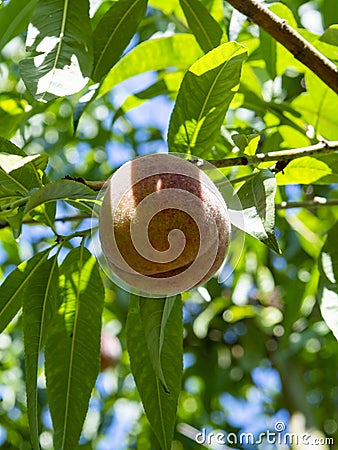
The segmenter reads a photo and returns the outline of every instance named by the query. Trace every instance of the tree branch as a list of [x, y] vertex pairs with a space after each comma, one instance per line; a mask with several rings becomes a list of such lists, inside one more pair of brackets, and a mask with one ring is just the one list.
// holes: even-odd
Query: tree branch
[[[310, 146], [300, 148], [283, 150], [257, 154], [250, 156], [245, 155], [237, 157], [218, 160], [210, 160], [207, 162], [218, 168], [246, 165], [256, 165], [264, 162], [283, 161], [287, 161], [306, 156], [310, 156], [319, 154], [321, 155], [335, 152], [338, 148], [338, 141], [322, 141], [317, 144]], [[194, 161], [200, 169], [205, 167], [203, 160]]]
[[338, 206], [338, 199], [329, 199], [322, 197], [314, 197], [312, 200], [289, 202], [284, 201], [280, 203], [275, 205], [276, 210], [282, 210], [296, 208], [306, 208], [325, 207]]
[[283, 19], [282, 19], [256, 0], [227, 0], [233, 7], [245, 15], [268, 33], [292, 53], [294, 57], [304, 64], [330, 87], [334, 92], [338, 93], [338, 67], [334, 64], [306, 40]]

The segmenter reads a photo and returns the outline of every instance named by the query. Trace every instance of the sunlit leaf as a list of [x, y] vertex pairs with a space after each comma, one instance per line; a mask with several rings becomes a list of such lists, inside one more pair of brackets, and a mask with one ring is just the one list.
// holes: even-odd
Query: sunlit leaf
[[258, 239], [277, 252], [280, 253], [279, 247], [274, 233], [275, 219], [275, 209], [274, 202], [276, 191], [276, 180], [274, 175], [269, 169], [263, 169], [244, 183], [244, 185], [238, 190], [237, 194], [240, 201], [242, 210], [239, 210], [239, 206], [234, 202], [229, 204], [229, 213], [233, 224], [252, 236]]
[[57, 304], [58, 269], [57, 260], [57, 256], [55, 255], [40, 266], [39, 270], [34, 271], [25, 285], [25, 292], [23, 304], [24, 334], [26, 379], [28, 415], [33, 447], [35, 450], [39, 450], [39, 412], [37, 383], [38, 371], [38, 362], [39, 356], [42, 350], [50, 322], [56, 310]]
[[180, 4], [185, 15], [190, 28], [197, 40], [199, 44], [205, 53], [220, 45], [223, 33], [221, 27], [208, 11], [201, 1], [197, 0], [180, 0]]
[[234, 42], [230, 42], [219, 46], [202, 57], [190, 67], [182, 82], [171, 118], [168, 135], [168, 143], [170, 151], [187, 153], [202, 157], [209, 152], [216, 139], [233, 96], [238, 89], [242, 65], [246, 57], [246, 49], [241, 45]]
[[298, 183], [303, 184], [329, 184], [338, 182], [338, 162], [335, 155], [325, 155], [318, 157], [304, 157], [295, 159], [290, 162], [283, 171], [284, 173], [281, 172], [276, 175], [278, 185], [294, 184]]
[[145, 72], [155, 70], [163, 70], [169, 67], [175, 67], [179, 69], [185, 69], [191, 65], [194, 61], [201, 56], [202, 52], [195, 39], [192, 35], [182, 33], [171, 36], [154, 39], [146, 41], [138, 45], [123, 57], [119, 61], [109, 72], [99, 89], [98, 93], [98, 97], [104, 95], [118, 84], [127, 79]]
[[97, 194], [85, 185], [81, 183], [71, 180], [60, 180], [49, 184], [31, 194], [26, 204], [25, 213], [28, 213], [38, 206], [58, 200], [72, 201], [72, 204], [78, 205], [79, 208], [83, 207], [83, 208], [90, 211], [90, 205], [94, 205]]
[[[127, 342], [132, 372], [148, 419], [163, 450], [170, 450], [176, 418], [176, 412], [178, 397], [181, 389], [183, 328], [182, 323], [182, 305], [180, 296], [177, 296], [171, 305], [166, 305], [166, 299], [148, 299], [131, 296], [131, 299], [127, 321]], [[149, 302], [158, 302], [158, 305], [152, 304], [157, 311], [162, 310], [162, 316], [158, 312], [154, 313], [147, 323], [147, 331], [142, 316], [141, 308], [148, 308], [144, 303]], [[162, 385], [157, 369], [160, 361], [163, 375], [166, 381], [167, 389]], [[155, 336], [156, 344], [149, 347], [148, 339]]]
[[82, 245], [69, 253], [60, 268], [60, 287], [59, 293], [61, 306], [49, 327], [45, 350], [47, 393], [54, 429], [54, 450], [73, 450], [77, 445], [87, 410], [90, 397], [99, 369], [101, 318], [104, 301], [104, 290], [95, 258]]
[[261, 137], [259, 134], [251, 134], [247, 135], [241, 134], [234, 134], [231, 138], [238, 147], [243, 153], [251, 156], [255, 154]]
[[36, 272], [40, 270], [47, 259], [50, 249], [45, 250], [45, 251], [38, 253], [30, 259], [20, 264], [14, 271], [10, 273], [0, 287], [0, 332], [2, 332], [17, 313], [23, 304], [25, 293], [24, 289]]
[[111, 7], [101, 19], [98, 24], [93, 33], [94, 54], [94, 65], [92, 74], [92, 78], [96, 81], [100, 80], [118, 60], [127, 45], [135, 33], [139, 24], [145, 13], [147, 5], [147, 0], [121, 0], [114, 3]]
[[37, 100], [45, 102], [61, 96], [70, 95], [80, 91], [86, 84], [92, 69], [92, 45], [91, 28], [89, 18], [89, 0], [39, 0], [32, 17], [28, 30], [26, 45], [28, 51], [34, 54], [20, 62], [20, 69], [21, 75], [28, 89]]
[[322, 315], [326, 323], [338, 340], [338, 251], [337, 244], [338, 222], [328, 231], [327, 239], [322, 249], [319, 259], [319, 269], [320, 273], [318, 289], [318, 297]]

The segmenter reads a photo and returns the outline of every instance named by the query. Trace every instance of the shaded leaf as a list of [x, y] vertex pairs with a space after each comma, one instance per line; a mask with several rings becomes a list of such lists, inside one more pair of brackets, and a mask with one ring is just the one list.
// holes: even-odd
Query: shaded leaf
[[12, 272], [9, 274], [0, 287], [0, 332], [2, 332], [17, 313], [23, 304], [24, 298], [24, 288], [29, 282], [31, 277], [33, 277], [36, 272], [40, 270], [47, 259], [50, 249], [44, 251], [37, 254], [29, 260], [22, 263]]
[[163, 70], [169, 67], [175, 67], [179, 69], [185, 69], [191, 65], [202, 53], [195, 39], [192, 35], [182, 33], [166, 37], [159, 38], [146, 41], [138, 45], [121, 59], [118, 62], [109, 72], [99, 89], [97, 98], [107, 93], [118, 84], [127, 79], [142, 73], [153, 70]]
[[333, 91], [315, 75], [307, 69], [305, 76], [306, 91], [296, 98], [292, 103], [293, 108], [294, 108], [302, 114], [302, 117], [307, 124], [312, 126], [319, 137], [323, 137], [330, 140], [333, 140], [337, 138], [336, 130], [338, 126], [338, 116], [336, 110], [337, 98], [337, 94]]
[[170, 151], [187, 153], [202, 157], [214, 144], [233, 96], [238, 89], [242, 64], [246, 57], [246, 50], [242, 45], [231, 42], [220, 46], [203, 56], [190, 67], [182, 82], [170, 122], [168, 136], [168, 143]]
[[176, 298], [177, 297], [171, 297], [166, 299], [163, 306], [163, 302], [158, 302], [157, 299], [147, 299], [146, 301], [140, 300], [140, 309], [146, 341], [148, 347], [149, 357], [152, 363], [153, 368], [166, 391], [169, 392], [167, 384], [163, 373], [161, 361], [161, 354], [163, 346], [165, 330], [169, 316]]
[[92, 389], [95, 383], [99, 367], [101, 320], [104, 301], [104, 290], [95, 258], [82, 245], [69, 253], [60, 268], [60, 288], [59, 295], [61, 304], [55, 317], [50, 325], [46, 342], [45, 354], [46, 368], [47, 393], [54, 429], [54, 450], [73, 450], [77, 445], [87, 410]]
[[93, 81], [99, 81], [118, 60], [124, 50], [135, 33], [140, 22], [145, 14], [147, 5], [147, 0], [120, 0], [114, 3], [101, 19], [98, 24], [93, 34], [94, 54], [94, 65], [92, 75]]
[[0, 50], [13, 38], [22, 32], [28, 24], [30, 16], [38, 0], [11, 0], [0, 12]]
[[87, 77], [91, 75], [92, 65], [92, 38], [89, 17], [89, 0], [39, 0], [32, 17], [28, 30], [26, 45], [28, 51], [34, 54], [20, 62], [20, 69], [21, 75], [28, 89], [37, 100], [45, 102], [61, 96], [70, 95], [79, 91], [87, 84]]
[[58, 200], [72, 201], [72, 204], [79, 208], [82, 207], [87, 210], [94, 206], [97, 194], [89, 188], [83, 184], [72, 180], [60, 180], [49, 184], [31, 194], [27, 202], [25, 210], [25, 215], [38, 206]]
[[318, 288], [318, 297], [322, 315], [326, 323], [338, 340], [338, 251], [337, 244], [338, 222], [329, 230], [326, 241], [322, 249], [319, 259], [319, 270], [320, 274]]
[[24, 339], [25, 349], [26, 385], [27, 393], [27, 409], [33, 448], [39, 450], [39, 416], [37, 383], [38, 371], [38, 359], [43, 347], [47, 331], [52, 318], [55, 313], [57, 304], [58, 269], [57, 260], [57, 255], [55, 255], [46, 261], [30, 276], [29, 280], [25, 285], [23, 307]]
[[267, 245], [278, 253], [280, 253], [279, 247], [274, 233], [275, 217], [275, 211], [274, 200], [276, 192], [276, 181], [275, 177], [271, 171], [267, 169], [263, 169], [244, 183], [244, 185], [238, 190], [237, 195], [241, 203], [242, 211], [239, 211], [236, 202], [230, 202], [229, 207], [229, 213], [231, 220], [234, 225]]
[[[177, 404], [181, 386], [183, 342], [182, 305], [180, 296], [177, 296], [167, 304], [167, 299], [148, 299], [131, 296], [131, 300], [127, 320], [127, 342], [130, 358], [131, 368], [147, 417], [163, 450], [170, 450], [175, 425]], [[147, 324], [147, 331], [145, 327], [145, 321], [142, 317], [148, 308], [153, 311], [163, 310], [161, 318], [159, 313], [154, 313], [150, 324]], [[154, 363], [157, 368], [161, 365], [163, 376], [165, 378], [168, 390], [165, 390], [159, 377], [158, 370], [154, 370]], [[152, 335], [156, 337], [157, 344], [149, 347], [147, 341]]]
[[198, 0], [180, 0], [180, 4], [191, 30], [195, 36], [197, 41], [202, 49], [206, 53], [220, 45], [223, 33], [222, 29], [218, 23], [208, 11], [206, 7]]

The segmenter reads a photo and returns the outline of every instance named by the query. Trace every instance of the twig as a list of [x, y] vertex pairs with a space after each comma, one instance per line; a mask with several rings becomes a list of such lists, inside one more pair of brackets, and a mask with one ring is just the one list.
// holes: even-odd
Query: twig
[[283, 19], [282, 19], [256, 0], [227, 0], [231, 5], [249, 18], [263, 29], [286, 48], [300, 61], [312, 71], [328, 85], [334, 92], [338, 93], [338, 67], [334, 64], [305, 39]]
[[[338, 141], [323, 141], [311, 146], [294, 149], [283, 150], [257, 154], [250, 156], [243, 156], [218, 160], [210, 160], [207, 162], [218, 168], [245, 165], [256, 165], [264, 162], [281, 161], [293, 160], [294, 159], [306, 156], [310, 156], [318, 154], [326, 154], [334, 152], [338, 149]], [[197, 160], [196, 163], [199, 168], [204, 168], [203, 160]]]
[[323, 197], [314, 197], [312, 200], [289, 202], [284, 201], [280, 203], [275, 205], [276, 210], [282, 210], [296, 208], [304, 208], [325, 207], [338, 206], [338, 199], [327, 199]]

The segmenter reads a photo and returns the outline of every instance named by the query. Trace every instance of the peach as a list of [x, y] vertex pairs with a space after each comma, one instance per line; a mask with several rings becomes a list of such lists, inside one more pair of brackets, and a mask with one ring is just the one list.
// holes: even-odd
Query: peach
[[125, 283], [124, 287], [141, 295], [152, 296], [174, 295], [200, 285], [212, 277], [222, 264], [229, 244], [230, 224], [225, 201], [215, 185], [203, 171], [190, 162], [170, 154], [153, 154], [133, 159], [118, 169], [106, 184], [106, 190], [100, 211], [99, 224], [99, 235], [103, 253], [114, 275]]

